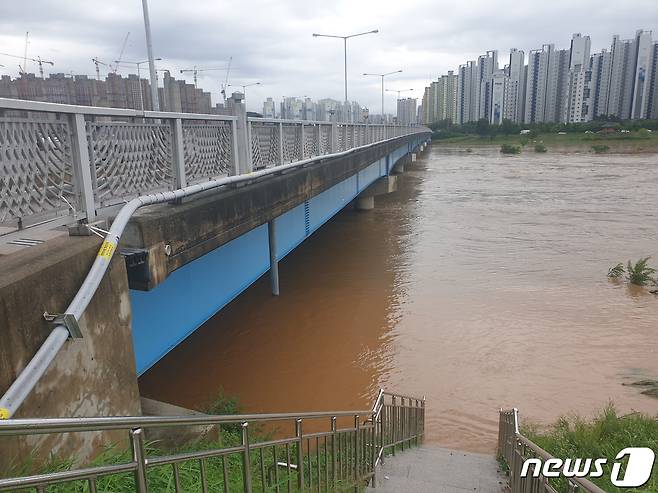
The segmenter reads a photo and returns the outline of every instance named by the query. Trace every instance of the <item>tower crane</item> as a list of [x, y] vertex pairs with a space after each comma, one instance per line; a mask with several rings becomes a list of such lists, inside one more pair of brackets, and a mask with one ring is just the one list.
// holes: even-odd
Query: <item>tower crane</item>
[[231, 67], [232, 63], [232, 55], [229, 59], [226, 75], [224, 82], [221, 87], [221, 93], [223, 97], [224, 103], [226, 103], [226, 89], [228, 86], [228, 81]]
[[97, 58], [92, 58], [92, 63], [93, 61], [95, 65], [96, 75], [97, 80], [100, 80], [100, 72], [99, 65], [101, 65], [112, 68], [111, 66], [103, 62], [96, 57]]
[[44, 77], [43, 64], [48, 64], [54, 67], [54, 62], [45, 60], [42, 60], [39, 56], [35, 59], [23, 56], [19, 56], [5, 53], [0, 53], [0, 55], [24, 60], [22, 68], [19, 64], [19, 67], [22, 75], [26, 73], [26, 61], [32, 61], [37, 63], [39, 67], [40, 77], [42, 78]]
[[197, 77], [198, 73], [202, 72], [211, 71], [222, 70], [226, 70], [226, 67], [216, 68], [197, 68], [197, 66], [195, 66], [191, 69], [184, 69], [180, 70], [180, 74], [187, 73], [193, 73], [194, 85], [197, 86]]
[[125, 51], [130, 34], [128, 31], [124, 39], [118, 59], [117, 58], [116, 64], [113, 70], [113, 73], [117, 74], [116, 73], [118, 69]]

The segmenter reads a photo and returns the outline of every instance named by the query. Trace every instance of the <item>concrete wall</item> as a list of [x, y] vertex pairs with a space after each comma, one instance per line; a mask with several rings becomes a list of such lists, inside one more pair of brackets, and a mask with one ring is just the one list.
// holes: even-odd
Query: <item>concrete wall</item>
[[[49, 417], [137, 415], [141, 413], [131, 334], [131, 310], [124, 259], [117, 255], [80, 322], [84, 338], [69, 340], [15, 417]], [[71, 237], [65, 236], [0, 258], [0, 372], [0, 394], [4, 392], [51, 332], [42, 315], [45, 311], [57, 313], [65, 310], [89, 270], [100, 245], [98, 237]], [[83, 459], [92, 455], [104, 444], [124, 440], [125, 435], [82, 433], [64, 441], [54, 436], [0, 439], [0, 472], [19, 457], [23, 457], [35, 447], [45, 454], [52, 452], [66, 456], [75, 451], [77, 456]]]

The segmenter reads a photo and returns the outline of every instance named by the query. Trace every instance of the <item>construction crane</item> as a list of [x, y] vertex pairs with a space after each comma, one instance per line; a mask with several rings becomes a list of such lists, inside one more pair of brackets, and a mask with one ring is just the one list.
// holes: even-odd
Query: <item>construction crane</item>
[[43, 64], [48, 64], [54, 67], [54, 62], [45, 60], [42, 60], [39, 56], [35, 59], [23, 56], [19, 56], [5, 53], [0, 53], [0, 55], [24, 60], [22, 68], [19, 64], [20, 73], [23, 75], [27, 73], [26, 68], [26, 62], [31, 61], [36, 62], [39, 66], [40, 77], [42, 78], [44, 77]]
[[92, 58], [92, 63], [93, 61], [95, 65], [96, 75], [97, 80], [100, 80], [100, 70], [99, 65], [102, 65], [107, 67], [112, 68], [111, 66], [103, 62], [96, 57], [97, 58]]
[[232, 63], [232, 55], [229, 59], [226, 75], [224, 82], [221, 87], [221, 93], [223, 97], [224, 103], [226, 103], [226, 89], [228, 86], [228, 81], [231, 67]]
[[192, 72], [193, 73], [194, 85], [197, 86], [197, 77], [198, 73], [202, 72], [211, 71], [222, 70], [226, 70], [226, 67], [216, 68], [197, 68], [195, 65], [194, 68], [190, 69], [184, 69], [180, 70], [180, 74]]
[[125, 51], [130, 34], [128, 31], [124, 39], [121, 49], [120, 54], [116, 62], [116, 64], [112, 72], [116, 74], [120, 64]]

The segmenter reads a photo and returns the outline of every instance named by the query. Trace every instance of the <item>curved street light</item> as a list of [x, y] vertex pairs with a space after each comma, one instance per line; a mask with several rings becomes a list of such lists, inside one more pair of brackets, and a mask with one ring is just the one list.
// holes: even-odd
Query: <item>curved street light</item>
[[380, 30], [376, 29], [370, 31], [353, 34], [346, 36], [334, 35], [330, 35], [314, 33], [311, 35], [314, 37], [325, 37], [332, 38], [343, 39], [344, 43], [344, 94], [345, 102], [349, 101], [348, 100], [347, 71], [347, 40], [351, 38], [365, 35], [370, 34], [376, 34]]
[[228, 84], [227, 87], [241, 87], [243, 91], [243, 95], [246, 102], [246, 88], [249, 87], [257, 85], [261, 85], [261, 82], [253, 82], [255, 83], [245, 84]]
[[384, 86], [384, 78], [387, 76], [403, 72], [402, 70], [396, 70], [398, 71], [394, 71], [382, 74], [368, 73], [363, 73], [364, 76], [376, 76], [381, 77], [381, 91], [382, 121], [383, 123], [384, 115], [384, 91], [385, 93]]

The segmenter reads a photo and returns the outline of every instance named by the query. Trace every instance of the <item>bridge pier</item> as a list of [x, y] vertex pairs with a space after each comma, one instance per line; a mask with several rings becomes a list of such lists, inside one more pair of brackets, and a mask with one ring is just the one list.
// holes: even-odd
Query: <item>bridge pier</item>
[[369, 186], [356, 198], [355, 205], [356, 210], [365, 211], [374, 209], [374, 200], [375, 196], [384, 195], [397, 191], [398, 187], [398, 175], [386, 175], [388, 176], [381, 177]]

